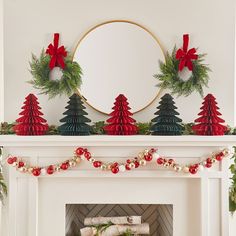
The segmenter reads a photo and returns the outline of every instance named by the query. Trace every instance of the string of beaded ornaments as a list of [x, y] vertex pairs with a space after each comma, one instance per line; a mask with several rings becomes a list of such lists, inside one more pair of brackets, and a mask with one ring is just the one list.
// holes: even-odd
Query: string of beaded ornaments
[[158, 166], [166, 168], [166, 169], [178, 172], [188, 173], [195, 174], [205, 168], [211, 168], [213, 164], [217, 161], [221, 161], [230, 153], [228, 149], [224, 149], [216, 153], [214, 153], [205, 159], [199, 162], [190, 164], [181, 164], [177, 163], [174, 159], [161, 156], [157, 151], [158, 150], [153, 148], [149, 149], [146, 149], [138, 154], [138, 156], [130, 159], [128, 159], [124, 162], [103, 162], [92, 157], [91, 153], [85, 148], [80, 147], [75, 150], [73, 158], [57, 164], [53, 164], [46, 166], [41, 167], [32, 165], [22, 160], [22, 158], [14, 156], [9, 156], [7, 159], [7, 163], [12, 166], [16, 168], [17, 171], [24, 173], [28, 173], [34, 176], [47, 175], [45, 174], [51, 175], [58, 172], [67, 170], [75, 167], [83, 160], [87, 160], [92, 164], [94, 168], [100, 169], [103, 171], [110, 171], [114, 174], [121, 172], [129, 171], [144, 166], [149, 162], [155, 160]]

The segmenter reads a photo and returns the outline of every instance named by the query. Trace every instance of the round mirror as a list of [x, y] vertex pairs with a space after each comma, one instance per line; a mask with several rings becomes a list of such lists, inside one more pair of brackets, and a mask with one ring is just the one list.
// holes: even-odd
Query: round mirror
[[158, 95], [160, 89], [155, 85], [159, 82], [152, 76], [158, 72], [158, 60], [165, 60], [163, 51], [156, 37], [148, 30], [136, 23], [127, 21], [110, 21], [99, 25], [89, 30], [79, 42], [75, 51], [73, 60], [79, 63], [83, 71], [82, 84], [79, 92], [90, 106], [99, 111], [106, 114], [110, 113], [115, 99], [119, 94], [123, 94], [127, 97], [133, 113], [140, 111], [152, 103]]

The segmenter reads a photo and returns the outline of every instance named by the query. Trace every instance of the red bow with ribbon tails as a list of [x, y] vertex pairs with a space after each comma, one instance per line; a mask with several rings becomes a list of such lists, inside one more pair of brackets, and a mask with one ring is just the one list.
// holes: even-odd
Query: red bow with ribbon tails
[[58, 47], [59, 39], [59, 35], [60, 34], [56, 33], [54, 35], [54, 43], [49, 45], [46, 51], [46, 54], [49, 54], [51, 58], [51, 59], [49, 63], [49, 67], [51, 70], [56, 66], [60, 66], [63, 70], [65, 67], [64, 56], [65, 58], [67, 56], [67, 52], [63, 46]]
[[186, 35], [183, 35], [183, 48], [178, 49], [176, 53], [176, 59], [179, 60], [179, 65], [178, 70], [181, 71], [182, 71], [184, 67], [187, 67], [191, 72], [193, 69], [193, 65], [192, 60], [196, 60], [198, 59], [198, 55], [196, 53], [196, 49], [194, 48], [192, 48], [188, 50], [189, 39], [189, 35], [188, 34], [184, 34]]

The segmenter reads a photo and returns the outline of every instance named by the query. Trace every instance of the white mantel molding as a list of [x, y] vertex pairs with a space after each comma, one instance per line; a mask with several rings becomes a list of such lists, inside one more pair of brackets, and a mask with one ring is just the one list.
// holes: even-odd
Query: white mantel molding
[[206, 146], [210, 147], [215, 146], [232, 146], [236, 145], [236, 135], [214, 136], [197, 136], [193, 135], [173, 136], [158, 136], [144, 135], [122, 136], [99, 135], [83, 136], [61, 136], [57, 135], [37, 136], [28, 136], [6, 135], [0, 135], [0, 146], [7, 147], [17, 147], [21, 146], [34, 147], [39, 147], [48, 146], [55, 147], [62, 146], [66, 147], [75, 146], [128, 146], [126, 147], [135, 146], [145, 146], [149, 147], [154, 146], [185, 146]]

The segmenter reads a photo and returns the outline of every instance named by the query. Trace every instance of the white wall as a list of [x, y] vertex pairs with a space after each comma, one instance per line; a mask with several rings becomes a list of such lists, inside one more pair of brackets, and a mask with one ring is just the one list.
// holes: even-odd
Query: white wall
[[[165, 0], [119, 0], [102, 0], [98, 1], [86, 0], [4, 0], [4, 47], [5, 53], [4, 57], [5, 91], [5, 121], [12, 121], [16, 119], [25, 96], [30, 92], [38, 93], [26, 81], [31, 79], [28, 62], [32, 52], [38, 55], [43, 47], [45, 48], [52, 40], [53, 32], [61, 33], [61, 42], [67, 46], [68, 50], [73, 50], [78, 40], [90, 27], [107, 20], [116, 19], [128, 19], [139, 23], [147, 27], [159, 38], [165, 49], [171, 50], [176, 42], [179, 47], [182, 43], [182, 33], [189, 33], [191, 37], [191, 45], [199, 48], [199, 52], [208, 52], [207, 61], [212, 70], [209, 88], [205, 90], [206, 93], [211, 92], [215, 94], [224, 117], [228, 124], [233, 124], [234, 99], [234, 0], [200, 0], [196, 1], [182, 0], [177, 1]], [[40, 95], [39, 99], [46, 117], [50, 123], [57, 123], [62, 116], [67, 99], [63, 97], [48, 101], [46, 96]], [[191, 122], [199, 111], [201, 100], [200, 95], [194, 94], [186, 98], [180, 98], [176, 100], [181, 115], [185, 122]], [[138, 121], [147, 121], [152, 119], [158, 100], [153, 106], [134, 116]], [[107, 118], [88, 108], [90, 117], [94, 120], [99, 120]]]

